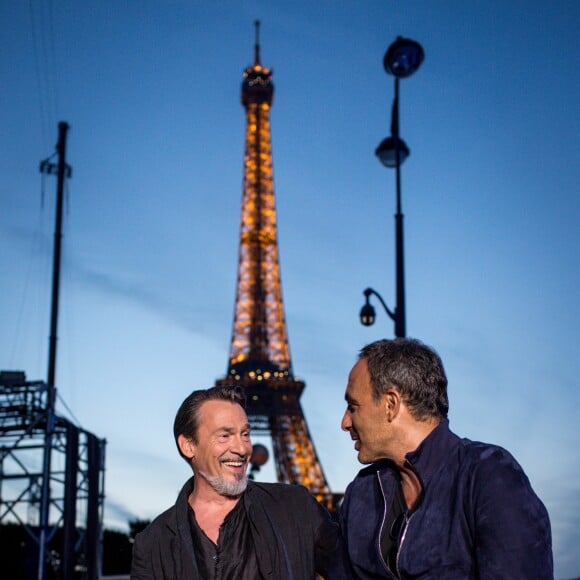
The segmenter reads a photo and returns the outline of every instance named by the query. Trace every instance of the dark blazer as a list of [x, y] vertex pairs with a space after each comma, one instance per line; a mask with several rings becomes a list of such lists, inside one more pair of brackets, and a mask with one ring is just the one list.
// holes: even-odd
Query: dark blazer
[[[263, 578], [275, 580], [305, 580], [315, 578], [316, 572], [325, 576], [330, 556], [334, 550], [338, 532], [337, 525], [332, 522], [328, 513], [303, 486], [282, 484], [248, 482], [248, 486], [242, 497], [243, 504], [249, 519], [260, 571]], [[182, 489], [174, 506], [163, 513], [135, 538], [131, 575], [132, 580], [162, 580], [196, 579], [200, 578], [195, 556], [188, 519], [188, 497], [193, 487], [193, 476]]]

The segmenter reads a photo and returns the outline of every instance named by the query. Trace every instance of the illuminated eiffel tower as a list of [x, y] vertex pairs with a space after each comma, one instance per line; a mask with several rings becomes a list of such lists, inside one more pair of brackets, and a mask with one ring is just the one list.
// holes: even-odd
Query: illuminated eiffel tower
[[283, 304], [279, 262], [269, 114], [273, 98], [272, 70], [262, 66], [260, 61], [259, 22], [256, 21], [255, 63], [245, 70], [242, 83], [241, 100], [246, 112], [244, 172], [237, 285], [234, 319], [227, 375], [216, 381], [216, 385], [238, 384], [246, 391], [248, 416], [254, 432], [270, 433], [279, 482], [303, 484], [322, 503], [332, 510], [341, 495], [331, 493], [310, 434], [299, 400], [306, 384], [293, 376]]

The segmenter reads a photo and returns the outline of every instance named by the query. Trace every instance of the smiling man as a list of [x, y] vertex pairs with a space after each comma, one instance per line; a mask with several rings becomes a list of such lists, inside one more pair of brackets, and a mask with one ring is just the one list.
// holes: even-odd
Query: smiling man
[[523, 470], [507, 451], [497, 446], [461, 439], [449, 430], [447, 380], [441, 359], [435, 351], [415, 339], [402, 339], [376, 341], [363, 348], [350, 374], [345, 394], [347, 406], [341, 426], [352, 438], [361, 463], [370, 465], [361, 471], [347, 489], [340, 513], [341, 538], [328, 575], [329, 579], [420, 578], [424, 580], [478, 579], [543, 580], [553, 578], [550, 523], [545, 507], [533, 491]]
[[337, 528], [326, 511], [303, 486], [249, 482], [246, 474], [252, 451], [249, 422], [244, 409], [245, 399], [240, 387], [222, 387], [193, 391], [180, 406], [174, 422], [174, 437], [180, 454], [193, 469], [194, 475], [183, 487], [174, 506], [159, 516], [135, 538], [131, 576], [134, 580], [157, 579], [225, 579], [256, 580], [313, 579], [318, 574], [325, 575], [330, 555], [335, 547]]

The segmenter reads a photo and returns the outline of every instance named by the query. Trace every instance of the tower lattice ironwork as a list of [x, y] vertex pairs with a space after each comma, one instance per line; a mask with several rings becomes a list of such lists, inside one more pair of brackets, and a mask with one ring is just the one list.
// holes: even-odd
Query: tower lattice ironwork
[[273, 98], [272, 70], [261, 65], [260, 59], [259, 22], [256, 22], [255, 63], [246, 69], [243, 76], [241, 99], [246, 115], [244, 170], [236, 301], [227, 375], [216, 381], [216, 385], [238, 384], [246, 390], [248, 416], [253, 430], [271, 435], [278, 482], [303, 484], [318, 500], [332, 510], [341, 496], [331, 492], [309, 431], [300, 402], [305, 383], [293, 375], [283, 303], [278, 249], [270, 122], [270, 110]]

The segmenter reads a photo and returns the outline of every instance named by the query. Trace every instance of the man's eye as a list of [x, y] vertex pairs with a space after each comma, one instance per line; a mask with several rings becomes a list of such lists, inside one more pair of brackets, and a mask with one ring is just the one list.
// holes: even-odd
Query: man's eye
[[352, 414], [355, 410], [355, 407], [353, 405], [349, 404], [348, 406], [347, 404], [347, 411]]

